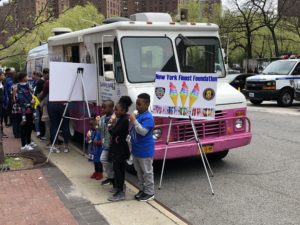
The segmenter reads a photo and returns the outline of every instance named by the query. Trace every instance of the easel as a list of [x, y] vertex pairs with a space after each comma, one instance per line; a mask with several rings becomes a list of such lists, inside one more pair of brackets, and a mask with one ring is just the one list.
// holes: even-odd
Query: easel
[[[212, 178], [214, 175], [211, 169], [209, 162], [203, 149], [203, 147], [198, 136], [193, 119], [192, 119], [191, 115], [189, 115], [189, 119], [193, 130], [195, 141], [197, 144], [198, 148], [201, 158], [203, 164], [207, 177], [210, 187], [212, 195], [214, 195], [214, 191], [211, 183], [209, 174], [208, 173], [206, 165], [207, 165], [210, 171], [211, 175]], [[162, 182], [165, 164], [168, 148], [172, 123], [173, 122], [171, 117], [169, 117], [169, 124], [167, 138], [164, 156], [162, 168], [161, 173], [160, 181], [159, 185], [159, 189], [161, 189]]]
[[88, 99], [87, 99], [83, 77], [83, 74], [84, 68], [79, 67], [77, 70], [77, 73], [75, 78], [69, 95], [68, 100], [66, 105], [61, 119], [59, 125], [54, 139], [49, 151], [46, 162], [48, 162], [51, 154], [53, 152], [54, 146], [58, 136], [58, 134], [62, 125], [64, 119], [83, 120], [84, 120], [85, 123], [85, 118], [81, 119], [71, 117], [67, 117], [66, 114], [68, 107], [71, 102], [72, 95], [75, 88], [74, 88], [76, 84], [78, 79], [82, 80], [81, 81], [83, 96], [84, 102], [85, 102], [88, 113], [89, 119], [91, 116], [91, 115], [88, 103]]

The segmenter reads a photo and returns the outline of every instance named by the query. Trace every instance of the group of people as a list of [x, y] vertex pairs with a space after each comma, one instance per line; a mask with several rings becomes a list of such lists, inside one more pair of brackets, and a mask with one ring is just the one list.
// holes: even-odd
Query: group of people
[[[129, 108], [132, 104], [132, 99], [128, 96], [122, 96], [116, 104], [111, 100], [104, 101], [102, 105], [102, 116], [96, 116], [90, 119], [90, 128], [86, 135], [86, 143], [88, 144], [89, 158], [94, 164], [94, 170], [91, 179], [102, 180], [105, 173], [106, 177], [102, 182], [102, 185], [112, 185], [111, 191], [112, 195], [107, 199], [110, 201], [120, 201], [125, 199], [125, 174], [126, 160], [132, 157], [135, 170], [136, 170], [139, 182], [139, 191], [134, 197], [139, 201], [147, 201], [154, 198], [154, 179], [152, 166], [154, 153], [154, 140], [152, 136], [152, 130], [154, 127], [154, 120], [148, 109], [150, 102], [150, 96], [145, 93], [137, 95], [136, 106], [136, 112], [128, 114]], [[8, 120], [12, 124], [14, 136], [21, 139], [21, 151], [33, 150], [37, 145], [31, 139], [33, 129], [41, 140], [49, 140], [48, 146], [52, 152], [60, 153], [60, 148], [54, 143], [57, 132], [65, 107], [61, 102], [49, 102], [49, 69], [45, 68], [42, 73], [36, 72], [33, 73], [33, 83], [29, 84], [27, 74], [23, 72], [15, 73], [7, 69], [4, 74], [0, 72], [0, 103], [1, 129], [3, 135], [3, 122], [9, 127]], [[68, 142], [68, 120], [66, 117], [61, 125], [64, 140], [63, 151], [69, 153]]]
[[113, 194], [107, 199], [110, 201], [120, 201], [125, 199], [125, 172], [126, 162], [132, 155], [134, 167], [137, 172], [139, 188], [139, 192], [135, 195], [135, 199], [139, 201], [146, 201], [154, 199], [154, 177], [153, 172], [154, 140], [152, 134], [152, 130], [154, 126], [154, 120], [148, 109], [150, 102], [150, 96], [144, 92], [138, 96], [136, 103], [136, 111], [128, 116], [128, 110], [132, 103], [131, 97], [126, 96], [122, 96], [116, 104], [110, 100], [104, 101], [102, 108], [104, 115], [101, 117], [95, 117], [90, 120], [90, 130], [87, 132], [86, 137], [90, 158], [94, 163], [95, 171], [90, 177], [97, 180], [103, 179], [103, 171], [106, 175], [106, 179], [102, 181], [102, 185], [107, 185], [111, 184], [114, 187], [109, 191]]
[[[3, 121], [6, 126], [12, 126], [13, 132], [15, 138], [21, 138], [21, 151], [33, 150], [37, 145], [31, 139], [32, 131], [34, 130], [38, 138], [42, 141], [49, 140], [47, 146], [59, 154], [60, 150], [56, 144], [52, 149], [51, 147], [58, 129], [59, 123], [64, 111], [64, 105], [57, 102], [49, 102], [49, 68], [44, 68], [42, 72], [33, 72], [32, 76], [32, 80], [29, 84], [27, 73], [23, 72], [16, 73], [8, 68], [4, 73], [0, 71], [0, 102], [1, 126], [3, 137], [7, 137], [3, 132]], [[69, 152], [68, 143], [68, 122], [66, 118], [62, 126], [64, 140], [63, 151], [65, 152]]]

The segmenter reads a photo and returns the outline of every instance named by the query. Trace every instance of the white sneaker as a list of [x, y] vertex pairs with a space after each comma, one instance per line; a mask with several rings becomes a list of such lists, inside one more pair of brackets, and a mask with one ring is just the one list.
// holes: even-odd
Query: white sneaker
[[22, 151], [28, 150], [26, 148], [27, 146], [26, 145], [22, 147], [19, 149]]
[[53, 146], [50, 146], [50, 151], [54, 153], [60, 153], [59, 147], [58, 149], [56, 146], [51, 147]]
[[28, 145], [33, 148], [37, 147], [37, 144], [34, 142], [32, 142], [29, 144]]
[[35, 149], [29, 145], [25, 145], [25, 150], [31, 151]]

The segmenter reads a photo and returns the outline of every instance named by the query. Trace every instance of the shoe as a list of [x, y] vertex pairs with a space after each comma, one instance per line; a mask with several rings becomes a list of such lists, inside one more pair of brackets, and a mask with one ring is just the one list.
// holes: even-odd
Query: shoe
[[40, 141], [44, 141], [47, 140], [47, 137], [43, 136], [45, 137], [39, 137]]
[[96, 172], [95, 172], [89, 177], [92, 179], [94, 179], [96, 176]]
[[101, 182], [101, 185], [105, 186], [108, 185], [112, 185], [113, 183], [113, 179], [109, 178], [105, 179], [105, 180]]
[[140, 196], [141, 197], [136, 200], [145, 202], [151, 200], [155, 199], [154, 198], [154, 195], [149, 195], [145, 193], [144, 193]]
[[[49, 147], [51, 152], [56, 153], [60, 153], [60, 151], [58, 147], [54, 146], [53, 147], [51, 146]], [[52, 147], [52, 148], [51, 149], [51, 147]]]
[[40, 132], [38, 132], [40, 131], [36, 132], [37, 137], [40, 138]]
[[5, 133], [2, 133], [2, 138], [8, 138], [8, 134], [7, 136]]
[[103, 173], [100, 172], [96, 172], [95, 179], [97, 180], [101, 180], [103, 177]]
[[69, 147], [66, 145], [64, 145], [63, 151], [64, 153], [68, 153], [69, 151]]
[[31, 144], [27, 144], [33, 148], [37, 147], [37, 144], [34, 142], [29, 143]]
[[21, 146], [21, 151], [30, 151], [34, 150], [30, 145], [26, 145], [22, 147]]
[[143, 191], [140, 191], [135, 195], [134, 196], [137, 201], [144, 193]]
[[108, 201], [113, 201], [113, 202], [125, 200], [125, 193], [123, 191], [119, 191], [117, 192], [110, 197], [109, 196]]
[[109, 190], [110, 193], [114, 193], [114, 195], [117, 191], [117, 188], [114, 187]]

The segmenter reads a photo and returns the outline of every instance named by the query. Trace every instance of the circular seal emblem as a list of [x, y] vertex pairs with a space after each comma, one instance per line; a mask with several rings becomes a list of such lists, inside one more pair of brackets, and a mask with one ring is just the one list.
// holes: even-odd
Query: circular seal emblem
[[212, 100], [215, 96], [215, 91], [213, 89], [209, 88], [208, 88], [204, 90], [203, 93], [203, 98], [208, 101]]

